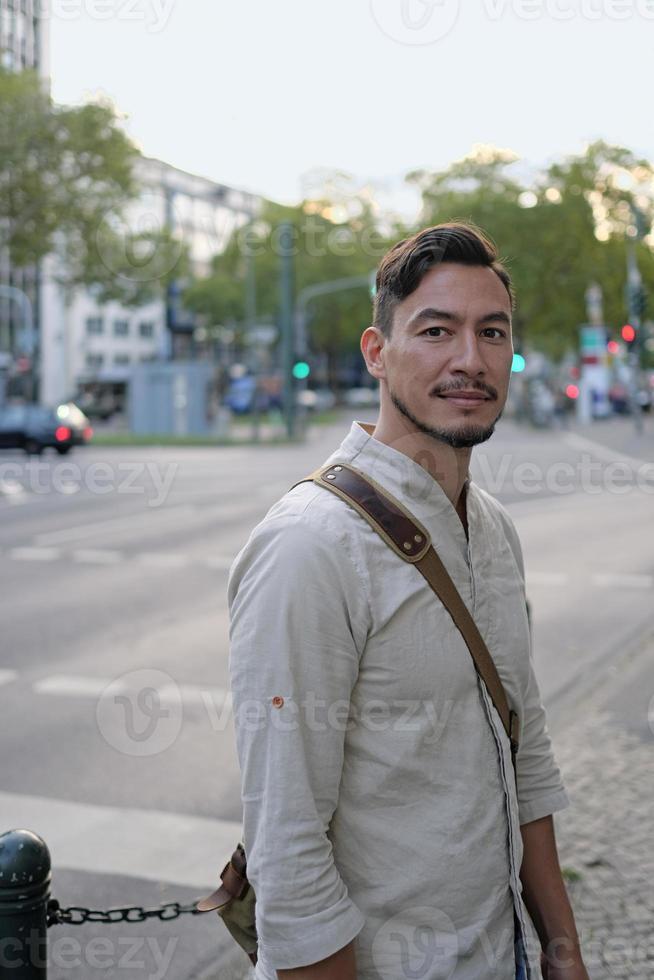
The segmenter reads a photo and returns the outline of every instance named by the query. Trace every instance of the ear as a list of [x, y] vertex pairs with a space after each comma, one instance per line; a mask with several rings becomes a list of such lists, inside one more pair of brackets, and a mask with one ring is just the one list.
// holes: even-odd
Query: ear
[[371, 325], [362, 333], [360, 344], [361, 351], [365, 361], [367, 369], [371, 376], [378, 380], [385, 379], [386, 375], [384, 361], [384, 350], [386, 342], [386, 338], [378, 327]]

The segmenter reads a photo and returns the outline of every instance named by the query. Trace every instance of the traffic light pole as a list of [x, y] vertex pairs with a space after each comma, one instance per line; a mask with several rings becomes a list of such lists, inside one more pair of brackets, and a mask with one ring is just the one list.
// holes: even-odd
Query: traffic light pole
[[[366, 275], [341, 278], [336, 280], [313, 284], [304, 288], [299, 292], [296, 303], [295, 318], [295, 335], [296, 353], [302, 360], [307, 357], [308, 348], [307, 337], [308, 307], [310, 302], [315, 298], [364, 286], [370, 288], [374, 280], [374, 270]], [[305, 388], [306, 378], [301, 380], [301, 391]], [[304, 424], [304, 409], [301, 415]]]
[[295, 396], [293, 375], [294, 347], [293, 285], [294, 273], [293, 252], [293, 226], [286, 222], [280, 225], [278, 238], [280, 251], [280, 318], [282, 349], [283, 407], [286, 431], [289, 438], [293, 438], [295, 434]]
[[630, 370], [630, 405], [637, 435], [641, 435], [643, 431], [643, 424], [642, 409], [638, 399], [640, 366], [641, 321], [640, 310], [640, 298], [642, 291], [642, 278], [638, 267], [635, 250], [635, 242], [631, 239], [627, 244], [627, 285], [629, 320], [635, 331], [635, 337], [628, 354], [628, 362]]

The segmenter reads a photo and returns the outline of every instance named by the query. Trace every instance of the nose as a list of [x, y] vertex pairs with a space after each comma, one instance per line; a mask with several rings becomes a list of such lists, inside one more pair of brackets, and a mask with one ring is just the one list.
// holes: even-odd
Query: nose
[[462, 373], [471, 378], [480, 377], [486, 373], [486, 365], [482, 353], [479, 339], [475, 331], [460, 330], [456, 337], [452, 352], [450, 367], [454, 373]]

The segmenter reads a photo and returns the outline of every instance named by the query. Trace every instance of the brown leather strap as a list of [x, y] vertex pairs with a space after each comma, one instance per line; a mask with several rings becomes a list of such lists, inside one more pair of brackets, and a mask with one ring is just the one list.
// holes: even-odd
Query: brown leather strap
[[222, 883], [213, 893], [197, 903], [196, 908], [203, 912], [215, 910], [226, 904], [232, 899], [242, 897], [249, 886], [246, 859], [243, 845], [239, 843], [230, 860], [225, 866], [220, 876]]
[[297, 483], [312, 482], [331, 490], [355, 509], [402, 559], [415, 565], [447, 610], [465, 640], [477, 672], [484, 682], [510, 741], [513, 757], [518, 750], [518, 717], [509, 705], [505, 690], [487, 646], [454, 583], [431, 543], [428, 531], [408, 512], [404, 506], [371, 478], [345, 463], [334, 463], [327, 467], [323, 467]]

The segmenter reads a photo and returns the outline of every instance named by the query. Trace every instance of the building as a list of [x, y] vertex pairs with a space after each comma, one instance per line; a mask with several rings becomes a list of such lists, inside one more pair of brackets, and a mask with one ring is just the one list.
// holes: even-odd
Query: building
[[[43, 300], [44, 312], [41, 349], [41, 401], [49, 404], [73, 398], [106, 414], [124, 406], [127, 379], [133, 365], [148, 360], [185, 358], [193, 355], [194, 320], [182, 307], [179, 298], [183, 284], [174, 282], [167, 292], [163, 290], [157, 300], [139, 308], [124, 307], [117, 303], [100, 304], [91, 290], [79, 290], [67, 306], [62, 292], [49, 275], [44, 284]], [[221, 251], [234, 231], [248, 222], [258, 213], [261, 199], [252, 194], [188, 173], [155, 159], [140, 158], [137, 173], [142, 189], [141, 196], [129, 207], [123, 227], [129, 232], [169, 228], [188, 250], [194, 275], [208, 274], [212, 257]]]
[[[13, 383], [17, 394], [22, 394], [26, 377], [28, 392], [31, 385], [31, 358], [17, 358], [17, 354], [28, 352], [34, 338], [25, 336], [25, 310], [11, 295], [12, 288], [21, 290], [27, 297], [33, 312], [33, 325], [38, 336], [40, 317], [40, 271], [38, 266], [19, 270], [11, 268], [8, 255], [0, 248], [0, 367], [7, 370], [9, 387]], [[0, 59], [4, 68], [14, 72], [34, 68], [43, 79], [45, 86], [49, 85], [49, 36], [46, 12], [42, 0], [0, 0]], [[1, 380], [0, 389], [4, 390], [4, 372], [0, 369]], [[21, 359], [25, 366], [25, 376], [20, 375]]]

